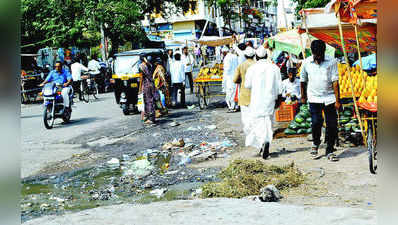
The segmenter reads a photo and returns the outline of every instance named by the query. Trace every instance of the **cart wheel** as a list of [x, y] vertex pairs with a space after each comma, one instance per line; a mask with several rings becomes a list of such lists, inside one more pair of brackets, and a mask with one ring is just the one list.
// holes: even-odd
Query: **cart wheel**
[[[376, 174], [377, 166], [377, 160], [376, 141], [376, 136], [377, 135], [373, 134], [373, 130], [371, 125], [368, 126], [367, 139], [368, 150], [369, 166], [370, 171], [372, 174]], [[369, 124], [371, 124], [370, 122]]]
[[207, 106], [206, 88], [204, 85], [200, 85], [199, 88], [198, 100], [199, 104], [199, 108], [202, 110], [206, 108]]

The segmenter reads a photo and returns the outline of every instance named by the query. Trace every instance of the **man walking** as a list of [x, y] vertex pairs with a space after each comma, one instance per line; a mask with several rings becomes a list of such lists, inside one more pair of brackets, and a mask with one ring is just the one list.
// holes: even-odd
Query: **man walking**
[[312, 57], [311, 56], [304, 60], [300, 77], [301, 87], [302, 103], [306, 104], [308, 99], [312, 121], [312, 127], [313, 145], [311, 151], [311, 153], [314, 159], [318, 158], [318, 151], [321, 140], [321, 130], [323, 122], [322, 111], [324, 111], [326, 122], [326, 136], [327, 142], [326, 155], [329, 160], [336, 161], [339, 159], [332, 153], [335, 151], [334, 146], [337, 136], [337, 110], [341, 108], [339, 92], [338, 73], [337, 61], [329, 56], [325, 56], [326, 44], [320, 40], [314, 40], [311, 44]]
[[183, 62], [181, 60], [181, 54], [177, 52], [174, 57], [175, 59], [172, 64], [171, 67], [171, 72], [172, 92], [172, 106], [175, 107], [177, 102], [177, 98], [178, 90], [182, 91], [181, 92], [181, 106], [185, 108], [185, 85], [186, 81], [185, 70]]
[[73, 82], [73, 88], [79, 95], [79, 100], [82, 100], [81, 80], [82, 71], [88, 71], [88, 68], [81, 64], [78, 60], [74, 60], [74, 62], [71, 66], [71, 70]]
[[279, 105], [281, 98], [281, 76], [279, 68], [274, 64], [267, 61], [267, 51], [262, 45], [256, 50], [257, 62], [248, 68], [246, 72], [245, 88], [251, 89], [251, 97], [249, 107], [251, 119], [250, 131], [246, 138], [246, 146], [251, 146], [260, 149], [260, 155], [262, 152], [262, 158], [265, 159], [269, 156], [269, 149], [273, 136], [272, 124], [274, 117], [274, 111]]
[[188, 47], [185, 46], [183, 49], [183, 54], [181, 60], [184, 63], [185, 67], [185, 74], [188, 79], [190, 87], [190, 91], [192, 95], [193, 93], [193, 79], [192, 74], [194, 59], [192, 55], [188, 53]]
[[236, 69], [238, 65], [238, 60], [236, 55], [232, 53], [232, 51], [226, 47], [225, 46], [222, 50], [225, 57], [223, 62], [224, 64], [223, 81], [223, 89], [225, 89], [226, 94], [226, 98], [225, 98], [228, 108], [228, 113], [234, 112], [238, 111], [236, 109], [236, 103], [234, 99], [236, 90], [236, 85], [233, 81], [234, 74]]
[[251, 93], [250, 89], [245, 88], [245, 85], [246, 73], [249, 67], [255, 63], [254, 58], [255, 54], [255, 50], [253, 48], [249, 47], [244, 51], [244, 55], [246, 59], [243, 63], [238, 66], [235, 73], [233, 81], [237, 84], [240, 84], [240, 90], [238, 103], [240, 107], [241, 111], [241, 118], [243, 126], [243, 130], [246, 136], [248, 134], [250, 118], [249, 106]]

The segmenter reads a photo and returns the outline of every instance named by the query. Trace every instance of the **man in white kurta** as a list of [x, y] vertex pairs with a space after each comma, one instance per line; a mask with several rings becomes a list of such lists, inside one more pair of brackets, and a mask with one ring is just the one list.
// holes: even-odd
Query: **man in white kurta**
[[233, 81], [234, 76], [236, 68], [238, 67], [238, 59], [236, 55], [231, 52], [228, 48], [223, 48], [223, 53], [226, 54], [224, 58], [223, 64], [224, 68], [223, 77], [223, 84], [225, 89], [226, 95], [225, 99], [228, 107], [228, 112], [236, 112], [236, 103], [234, 99], [236, 90], [236, 85]]
[[249, 133], [246, 138], [246, 146], [251, 146], [261, 150], [263, 159], [266, 159], [269, 154], [269, 147], [273, 137], [272, 125], [274, 117], [275, 106], [281, 94], [281, 84], [282, 82], [279, 68], [274, 64], [267, 61], [267, 51], [262, 45], [256, 50], [257, 62], [248, 68], [246, 75], [245, 87], [251, 90], [251, 98], [249, 106], [251, 117], [251, 124]]

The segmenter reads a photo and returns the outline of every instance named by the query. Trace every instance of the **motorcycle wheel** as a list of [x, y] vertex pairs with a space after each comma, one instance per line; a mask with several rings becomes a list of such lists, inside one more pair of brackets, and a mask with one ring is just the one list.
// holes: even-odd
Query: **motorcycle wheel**
[[70, 111], [65, 111], [62, 118], [64, 122], [64, 123], [68, 123], [70, 120], [72, 111], [71, 113], [71, 111], [69, 112]]
[[48, 105], [44, 110], [43, 117], [43, 121], [46, 128], [47, 129], [52, 129], [53, 127], [54, 122], [55, 120], [55, 116], [52, 115], [52, 105]]
[[129, 115], [130, 114], [129, 109], [127, 104], [122, 104], [122, 110], [124, 115]]

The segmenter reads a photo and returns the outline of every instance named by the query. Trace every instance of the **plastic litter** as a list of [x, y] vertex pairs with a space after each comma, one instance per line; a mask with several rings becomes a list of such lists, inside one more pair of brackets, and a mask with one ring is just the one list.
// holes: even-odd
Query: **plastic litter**
[[159, 189], [156, 189], [151, 191], [150, 194], [154, 195], [158, 198], [162, 197], [167, 191], [169, 189], [163, 188]]
[[119, 159], [115, 158], [110, 159], [112, 160], [107, 161], [107, 165], [112, 168], [115, 168], [120, 166], [120, 162]]
[[211, 125], [204, 127], [208, 129], [210, 130], [214, 130], [218, 127], [215, 125]]

